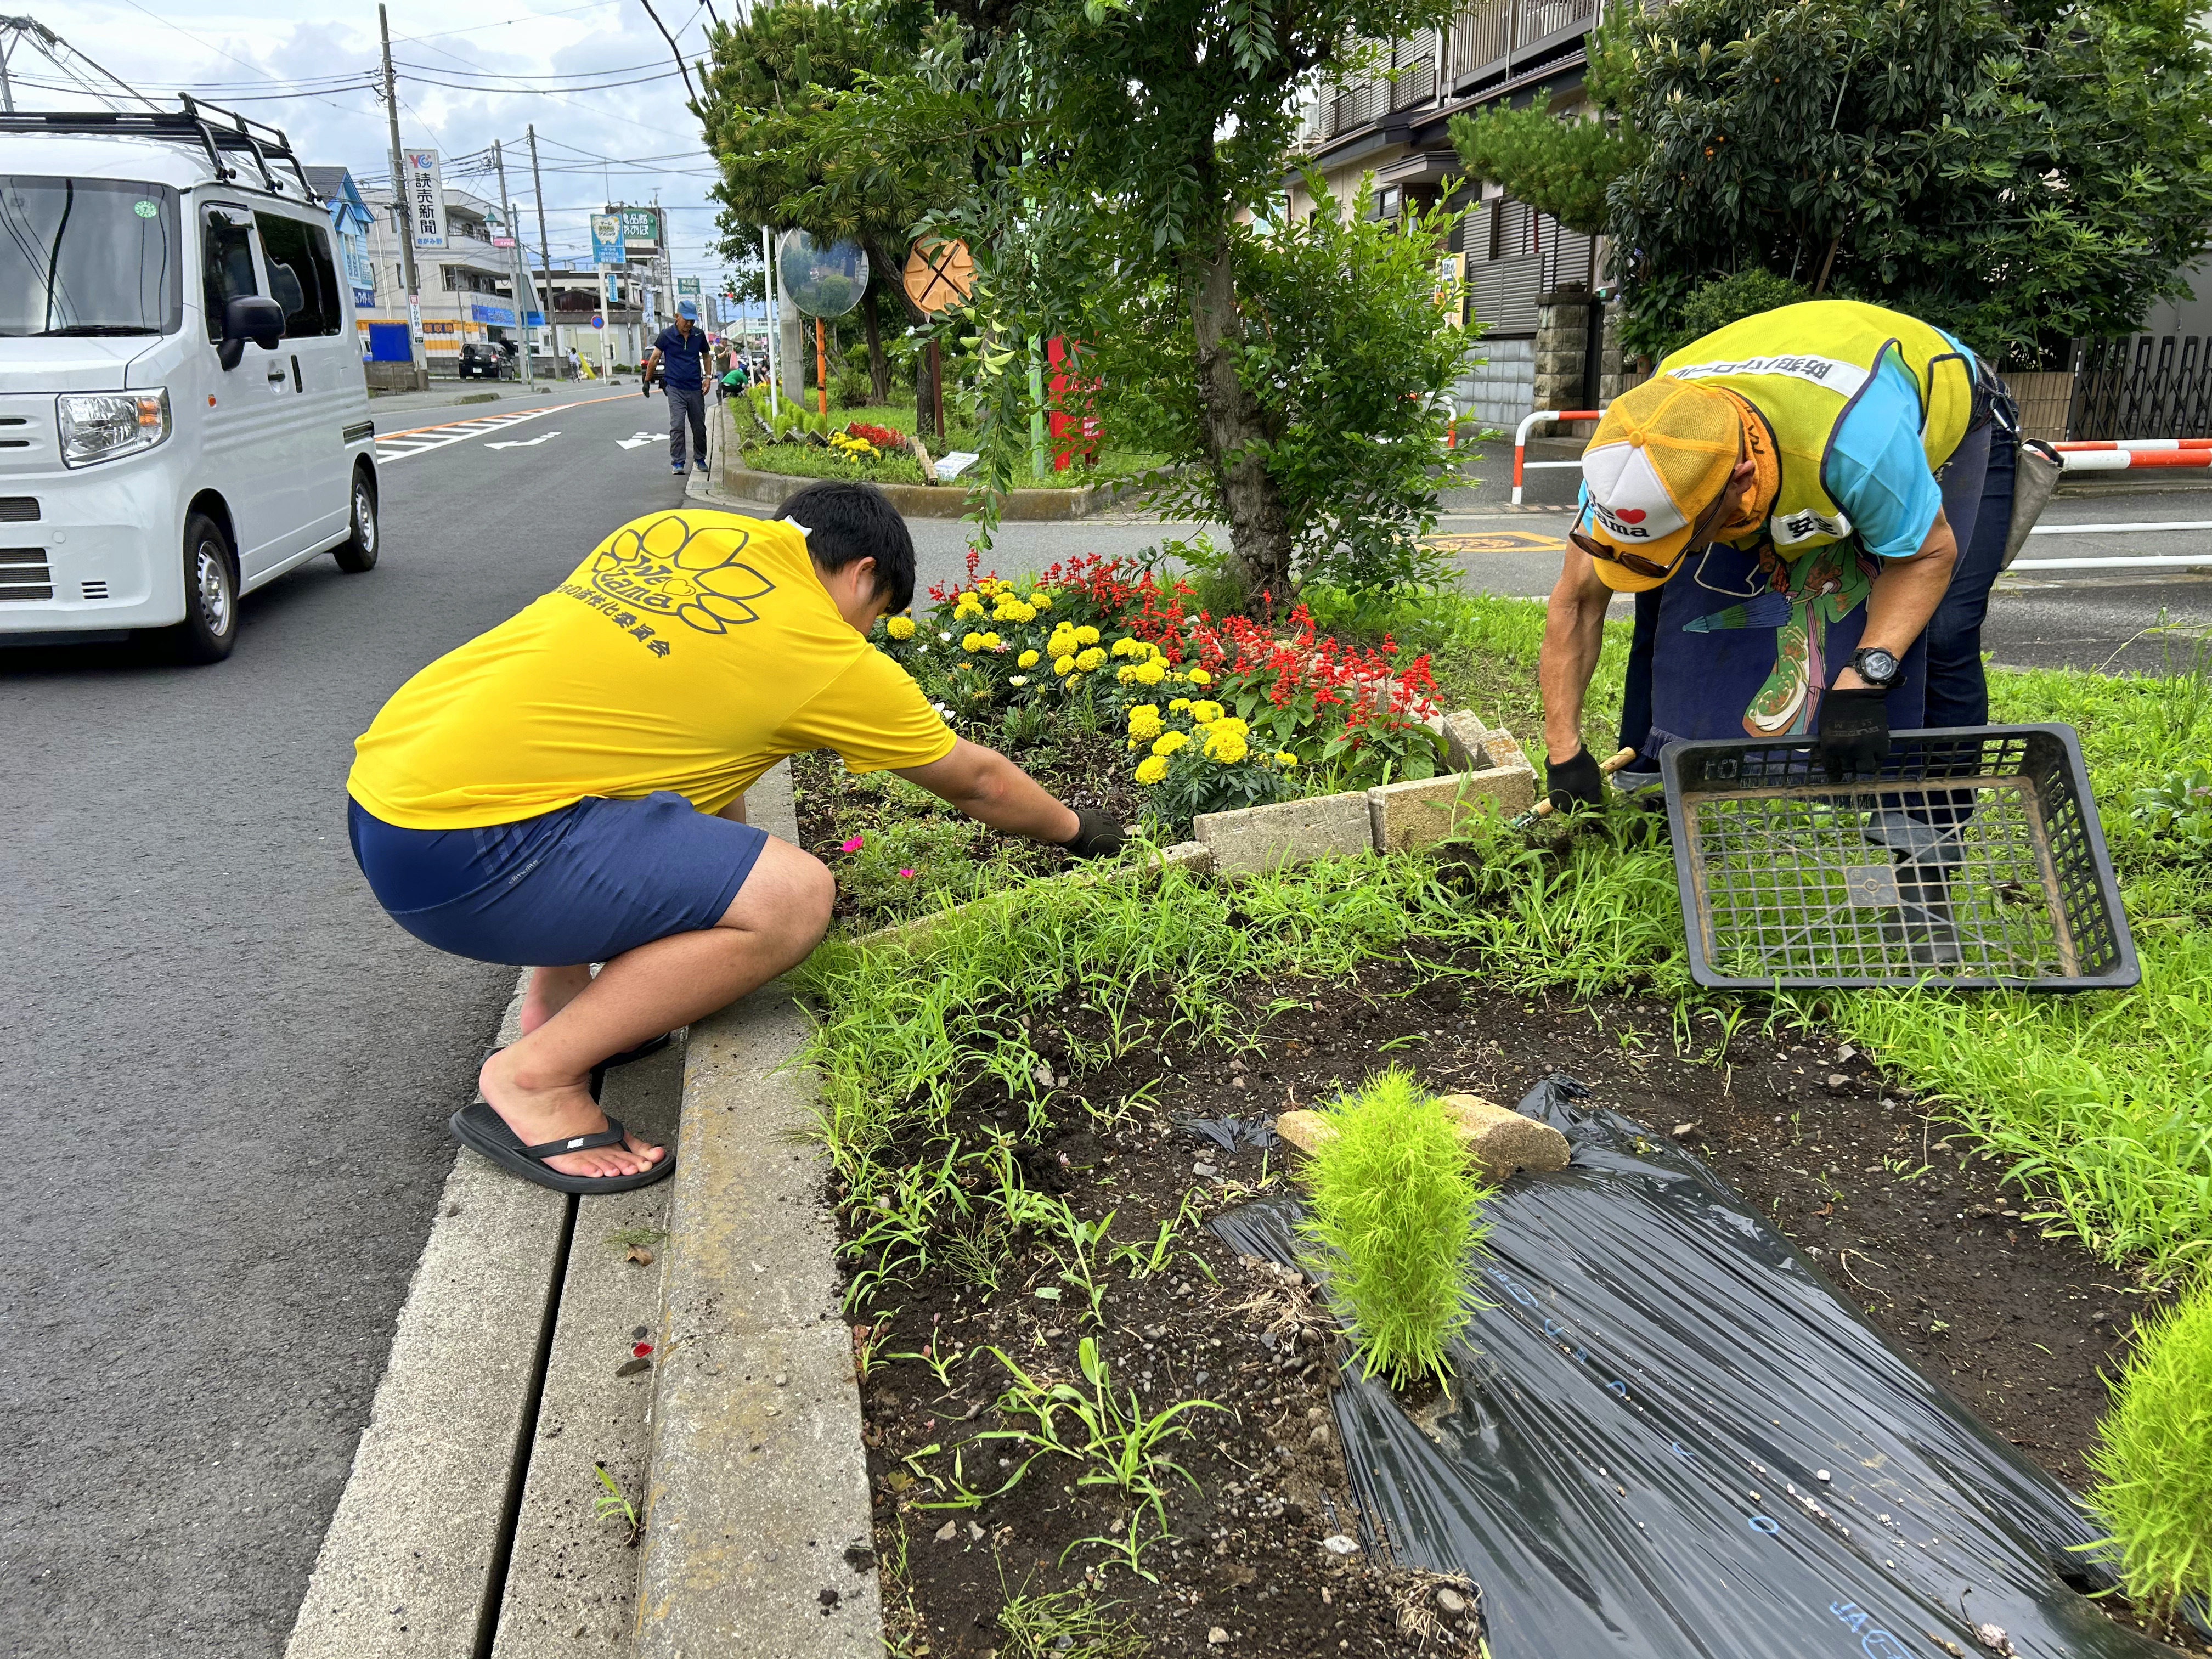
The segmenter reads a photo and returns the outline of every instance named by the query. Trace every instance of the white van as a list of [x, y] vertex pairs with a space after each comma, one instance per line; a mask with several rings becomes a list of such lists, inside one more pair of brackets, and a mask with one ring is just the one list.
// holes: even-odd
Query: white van
[[351, 298], [334, 256], [329, 222], [281, 132], [185, 98], [181, 112], [0, 114], [0, 643], [66, 642], [70, 636], [165, 628], [185, 660], [212, 663], [230, 653], [241, 595], [326, 550], [349, 573], [371, 569], [378, 555], [377, 483], [368, 398]]

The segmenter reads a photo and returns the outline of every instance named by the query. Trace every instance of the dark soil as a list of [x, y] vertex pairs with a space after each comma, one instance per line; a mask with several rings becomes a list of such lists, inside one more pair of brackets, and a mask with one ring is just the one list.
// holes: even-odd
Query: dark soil
[[[1885, 1083], [1871, 1060], [1823, 1036], [1739, 1030], [1724, 1060], [1717, 1024], [1699, 1023], [1678, 1054], [1668, 1009], [1631, 1000], [1510, 995], [1468, 979], [1416, 980], [1404, 964], [1377, 964], [1310, 994], [1310, 1005], [1261, 1024], [1261, 1010], [1288, 987], [1254, 988], [1255, 1045], [1186, 1050], [1144, 1042], [1073, 1090], [1104, 1110], [1136, 1098], [1118, 1121], [1097, 1121], [1072, 1102], [1026, 1157], [1029, 1171], [1090, 1218], [1115, 1212], [1114, 1243], [1148, 1242], [1193, 1190], [1206, 1214], [1244, 1200], [1261, 1179], [1261, 1153], [1225, 1154], [1172, 1126], [1189, 1118], [1251, 1117], [1327, 1100], [1391, 1062], [1408, 1066], [1428, 1085], [1510, 1103], [1553, 1071], [1577, 1077], [1606, 1104], [1686, 1144], [1777, 1223], [1889, 1339], [2037, 1462], [2077, 1490], [2088, 1478], [2082, 1460], [2143, 1296], [2111, 1267], [2026, 1224], [1992, 1165], [1962, 1159], [1905, 1090]], [[1199, 1486], [1171, 1480], [1165, 1510], [1175, 1540], [1143, 1556], [1157, 1585], [1109, 1565], [1095, 1601], [1162, 1656], [1461, 1651], [1470, 1632], [1428, 1582], [1328, 1553], [1323, 1538], [1358, 1530], [1325, 1401], [1340, 1357], [1303, 1285], [1188, 1227], [1170, 1272], [1133, 1283], [1113, 1271], [1098, 1337], [1121, 1390], [1135, 1382], [1148, 1410], [1199, 1397], [1219, 1403], [1171, 1453]], [[1073, 1486], [1077, 1465], [1049, 1457], [975, 1512], [919, 1508], [934, 1496], [901, 1460], [1008, 1423], [992, 1408], [1008, 1373], [980, 1347], [992, 1342], [1033, 1373], [1076, 1382], [1084, 1310], [1034, 1296], [1053, 1276], [1033, 1251], [990, 1293], [933, 1269], [878, 1298], [898, 1310], [886, 1350], [967, 1347], [949, 1391], [920, 1362], [876, 1360], [864, 1384], [890, 1629], [908, 1654], [1027, 1654], [999, 1620], [1008, 1597], [1079, 1588], [1106, 1553], [1074, 1541], [1126, 1522], [1130, 1505], [1103, 1488]], [[998, 1084], [974, 1087], [948, 1128], [969, 1147], [990, 1133], [1026, 1134]], [[1059, 1033], [1033, 1021], [1030, 1042], [1054, 1064], [1067, 1052]], [[1068, 1009], [1062, 1029], [1096, 1042], [1085, 1013]], [[950, 1473], [950, 1451], [919, 1461], [931, 1473]], [[886, 1164], [920, 1163], [927, 1149], [918, 1142]]]
[[[912, 792], [892, 790], [887, 774], [855, 778], [835, 756], [825, 752], [795, 756], [792, 763], [801, 846], [842, 872], [843, 843], [854, 836], [927, 817], [941, 823], [943, 837], [911, 884], [888, 896], [840, 879], [835, 915], [860, 932], [933, 908], [947, 891], [957, 903], [978, 896], [984, 884], [1028, 876], [1059, 874], [1069, 867], [1064, 854], [1023, 837], [1005, 836], [937, 802], [916, 803]], [[1119, 824], [1135, 825], [1143, 817], [1145, 792], [1132, 781], [1119, 747], [1097, 737], [1076, 734], [1054, 744], [1008, 744], [1005, 747], [1031, 775], [1069, 806], [1095, 808]], [[989, 728], [968, 732], [973, 740], [1000, 747]]]

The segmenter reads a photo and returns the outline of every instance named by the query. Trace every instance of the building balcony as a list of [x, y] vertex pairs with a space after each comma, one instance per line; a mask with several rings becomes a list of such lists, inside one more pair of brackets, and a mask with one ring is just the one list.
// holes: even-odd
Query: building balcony
[[1490, 82], [1507, 80], [1521, 70], [1562, 55], [1596, 26], [1601, 15], [1601, 0], [1480, 0], [1459, 12], [1449, 32], [1449, 89], [1455, 93], [1478, 88]]

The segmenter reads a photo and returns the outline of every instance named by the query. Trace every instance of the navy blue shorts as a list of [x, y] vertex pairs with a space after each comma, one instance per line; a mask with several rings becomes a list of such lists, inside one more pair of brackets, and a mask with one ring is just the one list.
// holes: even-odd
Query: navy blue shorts
[[422, 941], [457, 956], [513, 966], [556, 966], [603, 962], [659, 938], [716, 926], [747, 878], [769, 837], [758, 828], [701, 813], [677, 793], [660, 791], [641, 799], [586, 799], [559, 811], [513, 823], [439, 831], [392, 826], [349, 799], [349, 830], [353, 852], [375, 896], [395, 921]]

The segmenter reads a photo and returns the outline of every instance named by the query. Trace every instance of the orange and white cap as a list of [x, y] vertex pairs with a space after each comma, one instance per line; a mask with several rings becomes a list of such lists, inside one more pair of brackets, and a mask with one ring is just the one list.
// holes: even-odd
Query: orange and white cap
[[[1740, 459], [1740, 423], [1735, 404], [1723, 390], [1658, 375], [1615, 398], [1602, 416], [1582, 459], [1589, 501], [1587, 526], [1597, 540], [1673, 572], [1698, 518], [1713, 505]], [[1613, 560], [1595, 561], [1599, 578], [1615, 591], [1635, 592], [1656, 586], [1668, 578], [1634, 572]]]

